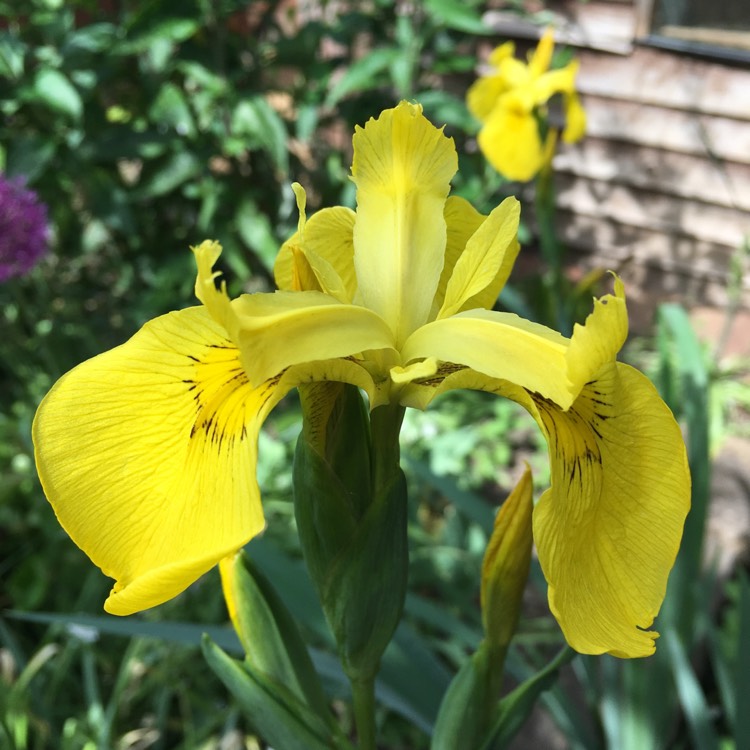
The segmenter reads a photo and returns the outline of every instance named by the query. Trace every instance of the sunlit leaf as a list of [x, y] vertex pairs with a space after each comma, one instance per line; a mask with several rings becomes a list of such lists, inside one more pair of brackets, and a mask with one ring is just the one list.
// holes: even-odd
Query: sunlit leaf
[[36, 99], [51, 109], [67, 116], [74, 120], [80, 119], [83, 109], [83, 103], [77, 90], [66, 76], [58, 70], [47, 68], [43, 68], [37, 72], [32, 90]]

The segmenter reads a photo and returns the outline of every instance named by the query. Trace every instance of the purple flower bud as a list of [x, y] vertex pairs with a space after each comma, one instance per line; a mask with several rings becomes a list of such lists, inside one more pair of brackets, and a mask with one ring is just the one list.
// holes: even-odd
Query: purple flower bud
[[49, 231], [46, 205], [40, 202], [35, 192], [25, 187], [25, 178], [8, 178], [0, 173], [0, 283], [12, 277], [26, 275], [48, 251]]

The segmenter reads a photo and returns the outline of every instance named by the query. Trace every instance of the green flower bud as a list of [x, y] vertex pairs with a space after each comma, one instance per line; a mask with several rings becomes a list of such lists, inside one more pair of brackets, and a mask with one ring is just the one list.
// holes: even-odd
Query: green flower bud
[[372, 413], [372, 424], [359, 391], [351, 386], [325, 382], [300, 389], [303, 404], [304, 428], [297, 445], [294, 469], [295, 512], [303, 553], [325, 614], [336, 640], [344, 669], [353, 681], [370, 681], [377, 671], [381, 657], [400, 619], [405, 595], [408, 561], [406, 526], [407, 493], [405, 479], [398, 464], [398, 434], [402, 413], [399, 407], [381, 406]]

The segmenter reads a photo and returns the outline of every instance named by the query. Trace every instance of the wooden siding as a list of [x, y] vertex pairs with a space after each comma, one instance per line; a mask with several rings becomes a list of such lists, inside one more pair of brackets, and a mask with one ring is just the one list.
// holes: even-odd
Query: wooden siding
[[[726, 306], [731, 261], [746, 237], [750, 236], [750, 66], [741, 67], [650, 47], [639, 43], [637, 30], [644, 28], [634, 2], [627, 0], [583, 3], [572, 1], [548, 4], [556, 14], [556, 39], [576, 46], [581, 65], [577, 83], [588, 118], [587, 134], [580, 143], [563, 147], [555, 160], [559, 233], [572, 249], [582, 255], [585, 267], [602, 266], [622, 272], [628, 286], [639, 286], [644, 303], [671, 298], [693, 305]], [[500, 41], [504, 38], [533, 39], [540, 30], [497, 13], [487, 15]], [[750, 308], [750, 275], [746, 274], [742, 286], [742, 304]]]

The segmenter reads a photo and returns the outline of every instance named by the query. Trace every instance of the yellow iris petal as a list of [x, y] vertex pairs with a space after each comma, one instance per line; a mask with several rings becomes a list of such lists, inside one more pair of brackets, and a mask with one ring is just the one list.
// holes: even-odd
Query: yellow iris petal
[[513, 41], [508, 41], [497, 47], [491, 52], [488, 58], [488, 62], [495, 67], [499, 66], [504, 59], [513, 57], [515, 53], [515, 45]]
[[467, 367], [491, 377], [511, 381], [531, 391], [537, 392], [559, 404], [567, 405], [572, 402], [568, 381], [566, 355], [569, 341], [558, 333], [541, 325], [527, 321], [513, 314], [482, 310], [475, 310], [432, 322], [417, 330], [406, 342], [402, 351], [404, 361], [433, 357], [440, 361]]
[[224, 281], [218, 290], [214, 282], [221, 274], [212, 270], [223, 249], [218, 242], [206, 240], [201, 245], [192, 248], [197, 266], [197, 275], [194, 289], [196, 297], [202, 302], [212, 317], [229, 335], [232, 340], [236, 332], [236, 318], [231, 308], [231, 304], [226, 292], [226, 285]]
[[467, 93], [467, 106], [470, 112], [479, 120], [483, 122], [488, 119], [495, 107], [500, 96], [508, 90], [508, 85], [505, 79], [499, 75], [492, 75], [480, 78], [471, 85]]
[[447, 317], [469, 306], [471, 300], [477, 300], [489, 287], [492, 297], [488, 306], [492, 305], [510, 273], [519, 248], [517, 237], [520, 212], [520, 204], [515, 198], [509, 197], [498, 206], [468, 240], [464, 251], [458, 259], [446, 288], [445, 298], [438, 317]]
[[352, 177], [357, 187], [357, 209], [354, 230], [354, 261], [362, 302], [390, 325], [399, 346], [412, 331], [428, 320], [441, 272], [446, 244], [446, 225], [443, 213], [450, 180], [457, 170], [457, 157], [453, 142], [424, 117], [419, 106], [402, 102], [395, 109], [387, 110], [355, 132]]
[[547, 27], [540, 39], [538, 45], [529, 58], [529, 72], [532, 77], [537, 77], [548, 71], [551, 63], [554, 46], [554, 29], [551, 27]]
[[518, 110], [503, 106], [497, 106], [478, 135], [478, 143], [487, 159], [496, 170], [511, 180], [528, 181], [538, 172], [543, 160], [543, 149], [536, 120], [530, 112]]
[[690, 480], [683, 439], [674, 418], [646, 377], [626, 365], [610, 362], [588, 383], [567, 412], [509, 382], [445, 363], [426, 381], [409, 383], [400, 394], [404, 405], [425, 408], [436, 396], [455, 388], [472, 388], [511, 398], [526, 408], [542, 427], [550, 449], [552, 484], [537, 504], [533, 514], [534, 537], [549, 590], [550, 606], [572, 648], [584, 653], [608, 653], [622, 657], [642, 657], [653, 652], [656, 634], [648, 630], [663, 601], [667, 579], [679, 546], [684, 520], [689, 509]]
[[258, 385], [293, 365], [355, 355], [370, 349], [392, 349], [395, 344], [389, 327], [377, 314], [363, 307], [344, 304], [318, 291], [245, 295], [234, 301], [233, 306], [238, 318], [237, 343], [242, 352], [242, 360], [252, 384]]
[[257, 434], [264, 404], [281, 396], [267, 383], [255, 392], [249, 384], [234, 346], [205, 308], [191, 308], [152, 320], [124, 345], [89, 360], [61, 378], [40, 405], [33, 427], [37, 464], [44, 490], [60, 521], [72, 538], [106, 574], [117, 580], [105, 607], [114, 614], [126, 614], [159, 604], [176, 595], [226, 555], [244, 544], [264, 527], [255, 473]]
[[498, 62], [498, 71], [508, 87], [512, 89], [522, 87], [528, 84], [530, 80], [530, 74], [528, 66], [519, 60], [509, 56], [502, 59]]
[[578, 61], [573, 61], [566, 67], [548, 72], [533, 82], [529, 87], [534, 105], [542, 104], [552, 97], [555, 93], [563, 93], [567, 94], [574, 91], [575, 83], [575, 77], [577, 73], [578, 65]]
[[458, 259], [464, 251], [468, 242], [487, 217], [479, 212], [466, 200], [458, 196], [449, 196], [445, 204], [444, 213], [447, 229], [447, 240], [443, 267], [437, 289], [434, 297], [430, 319], [435, 319], [444, 301], [447, 287]]
[[552, 487], [541, 497], [534, 512], [534, 535], [542, 568], [549, 584], [549, 601], [568, 641], [578, 652], [595, 654], [607, 652], [617, 656], [636, 657], [652, 654], [656, 633], [649, 631], [665, 594], [668, 573], [674, 563], [689, 505], [689, 472], [679, 426], [646, 377], [625, 365], [610, 362], [584, 390], [568, 413], [535, 398], [538, 415], [550, 445]]
[[[594, 308], [587, 318], [584, 325], [576, 324], [566, 357], [571, 393], [576, 397], [585, 384], [607, 363], [613, 361], [624, 344], [628, 333], [628, 321], [623, 282], [616, 275], [614, 294], [608, 294], [594, 300]], [[567, 404], [563, 402], [557, 402], [559, 406], [566, 408]]]
[[240, 362], [240, 353], [206, 309], [198, 306], [152, 320], [123, 345], [81, 364], [58, 381], [39, 407], [33, 428], [37, 467], [46, 494], [62, 526], [102, 571], [116, 581], [104, 609], [122, 616], [154, 606], [172, 598], [262, 530], [264, 523], [256, 477], [258, 430], [270, 410], [292, 388], [303, 382], [328, 379], [348, 382], [366, 390], [375, 404], [380, 399], [369, 373], [351, 361], [334, 360], [293, 368], [253, 389]]
[[574, 91], [565, 97], [565, 127], [562, 134], [563, 140], [567, 143], [573, 143], [581, 139], [585, 133], [586, 123], [586, 114], [578, 96]]
[[294, 260], [291, 249], [296, 247], [305, 255], [310, 266], [317, 277], [320, 289], [343, 302], [348, 303], [353, 300], [357, 289], [357, 284], [353, 261], [354, 250], [353, 241], [353, 232], [355, 217], [353, 210], [343, 207], [334, 207], [320, 210], [307, 219], [302, 232], [298, 231], [282, 245], [274, 267], [275, 280], [280, 290], [294, 290]]
[[403, 362], [435, 356], [439, 361], [472, 369], [487, 376], [507, 381], [552, 400], [560, 409], [569, 409], [584, 387], [606, 363], [614, 361], [627, 336], [627, 313], [622, 282], [615, 276], [615, 292], [594, 301], [594, 309], [583, 325], [575, 324], [573, 336], [569, 339], [555, 331], [512, 314], [480, 309], [467, 311], [429, 323], [412, 334], [402, 349]]

